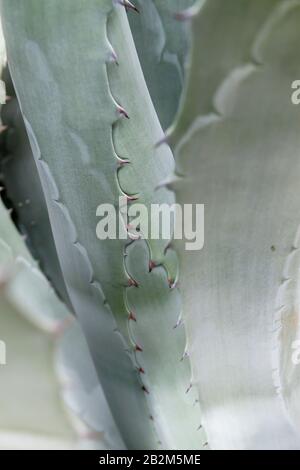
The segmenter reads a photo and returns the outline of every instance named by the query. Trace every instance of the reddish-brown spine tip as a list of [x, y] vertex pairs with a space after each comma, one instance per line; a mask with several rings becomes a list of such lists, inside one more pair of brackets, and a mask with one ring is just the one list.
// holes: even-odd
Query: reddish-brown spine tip
[[149, 266], [149, 272], [153, 272], [151, 271], [157, 266], [155, 262], [151, 260], [150, 259]]
[[178, 327], [182, 325], [182, 319], [178, 320], [178, 322], [174, 325], [173, 329], [177, 329]]
[[117, 108], [118, 112], [122, 117], [124, 116], [125, 118], [130, 119], [129, 115], [128, 114], [124, 108], [118, 105]]
[[116, 53], [112, 48], [108, 56], [108, 62], [113, 63], [118, 66], [119, 65], [118, 58]]
[[125, 160], [119, 159], [118, 162], [118, 166], [121, 168], [126, 165], [131, 163], [130, 160], [124, 159]]
[[137, 195], [126, 195], [127, 200], [128, 202], [137, 201], [139, 198], [139, 196]]
[[131, 10], [136, 12], [139, 13], [139, 10], [131, 1], [127, 0], [119, 0], [119, 4], [125, 7], [127, 11], [128, 10]]
[[177, 287], [177, 283], [176, 280], [175, 280], [171, 278], [168, 279], [169, 288], [171, 289], [175, 289]]
[[131, 277], [128, 281], [128, 286], [131, 287], [136, 287], [138, 288], [139, 286], [137, 282], [138, 281], [136, 281], [132, 278]]
[[133, 321], [137, 322], [135, 321], [137, 321], [135, 314], [131, 311], [128, 316], [128, 320]]

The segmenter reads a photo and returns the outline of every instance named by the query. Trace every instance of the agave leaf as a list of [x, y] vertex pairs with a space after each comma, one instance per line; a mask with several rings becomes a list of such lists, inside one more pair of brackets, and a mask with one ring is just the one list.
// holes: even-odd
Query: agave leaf
[[149, 90], [152, 99], [163, 129], [169, 127], [173, 120], [178, 107], [184, 79], [184, 66], [188, 50], [189, 36], [186, 22], [177, 20], [175, 15], [193, 5], [195, 0], [150, 0], [137, 0], [135, 3], [141, 13], [137, 15], [129, 14], [129, 20], [134, 39], [141, 64]]
[[70, 310], [70, 305], [59, 263], [51, 228], [45, 199], [27, 135], [25, 127], [8, 69], [7, 67], [3, 74], [3, 78], [6, 85], [6, 92], [10, 100], [2, 108], [1, 117], [2, 125], [9, 127], [3, 134], [1, 146], [1, 160], [2, 182], [5, 186], [6, 196], [13, 207], [19, 229], [26, 237], [26, 241], [35, 259], [39, 260], [41, 268], [50, 279], [56, 290], [68, 305]]
[[[145, 385], [138, 368], [137, 340], [130, 332], [132, 315], [126, 301], [128, 289], [133, 289], [134, 281], [124, 262], [127, 240], [96, 240], [96, 209], [100, 203], [117, 204], [120, 195], [138, 195], [138, 202], [146, 204], [173, 202], [173, 195], [160, 185], [173, 169], [173, 157], [168, 147], [155, 148], [155, 144], [163, 135], [141, 71], [124, 8], [115, 0], [92, 0], [87, 4], [82, 0], [42, 2], [30, 0], [25, 3], [17, 0], [3, 0], [2, 11], [10, 67], [46, 196], [54, 237], [69, 295], [85, 333], [102, 386], [122, 435], [128, 447], [133, 448], [191, 448], [201, 448], [202, 438], [195, 425], [201, 424], [199, 408], [193, 406], [192, 394], [185, 395], [190, 382], [183, 386], [189, 371], [189, 361], [184, 362], [182, 376], [177, 377], [166, 372], [171, 362], [183, 355], [182, 344], [169, 328], [170, 318], [164, 321], [163, 314], [171, 305], [175, 326], [180, 313], [180, 304], [176, 300], [176, 306], [164, 272], [161, 268], [156, 274], [164, 288], [157, 291], [157, 281], [148, 293], [148, 300], [141, 316], [147, 318], [148, 328], [141, 328], [140, 343], [154, 343], [159, 339], [163, 353], [160, 362], [148, 347], [141, 353], [143, 361], [149, 369], [149, 391]], [[170, 240], [159, 239], [145, 244], [140, 260], [135, 258], [146, 277], [147, 263], [164, 266], [172, 285], [177, 274], [173, 256], [164, 254]], [[180, 436], [176, 413], [182, 408], [185, 419]], [[148, 321], [154, 314], [154, 308], [161, 316], [159, 329], [156, 321]], [[167, 394], [170, 398], [175, 387], [179, 389], [172, 400], [166, 400]], [[131, 267], [129, 253], [125, 261]], [[138, 322], [140, 313], [136, 310], [135, 314]], [[170, 380], [166, 384], [166, 373]]]
[[1, 411], [0, 426], [1, 448], [36, 448], [68, 448], [99, 449], [124, 448], [103, 395], [87, 346], [79, 325], [69, 314], [64, 304], [58, 300], [53, 290], [37, 267], [14, 226], [7, 211], [0, 203], [0, 257], [1, 273], [0, 318], [1, 340], [6, 344], [6, 365], [0, 366], [1, 388]]
[[18, 449], [35, 448], [50, 449], [71, 448], [75, 445], [76, 435], [65, 414], [59, 395], [59, 388], [54, 369], [54, 342], [50, 335], [46, 336], [34, 325], [20, 314], [19, 310], [2, 294], [0, 298], [1, 320], [1, 337], [7, 346], [7, 364], [1, 366], [1, 389], [0, 393], [1, 401], [0, 440], [2, 449]]
[[[9, 281], [0, 298], [0, 311], [1, 341], [5, 341], [7, 364], [0, 367], [1, 387], [0, 395], [1, 399], [0, 440], [2, 449], [100, 449], [123, 448], [120, 440], [99, 385], [95, 385], [92, 396], [80, 394], [83, 384], [79, 382], [71, 383], [70, 363], [64, 368], [63, 373], [58, 374], [57, 352], [66, 347], [66, 339], [64, 333], [62, 345], [58, 333], [63, 326], [63, 321], [49, 321], [49, 317], [38, 325], [31, 321], [42, 317], [33, 315], [38, 312], [27, 311], [27, 305], [22, 304], [23, 298], [17, 295], [27, 289], [27, 295], [36, 296], [35, 284], [30, 289], [22, 281], [29, 272], [17, 274], [16, 278]], [[81, 360], [85, 367], [83, 376], [87, 377], [87, 371], [91, 366], [88, 350], [83, 349], [81, 343], [71, 341], [70, 348], [83, 354]], [[103, 410], [93, 417], [93, 421], [83, 413], [90, 409]], [[75, 396], [77, 401], [77, 407], [71, 406]], [[82, 332], [75, 339], [82, 337]], [[73, 362], [72, 366], [79, 369]], [[66, 409], [66, 403], [70, 409]]]
[[[131, 244], [126, 250], [126, 267], [139, 284], [139, 288], [132, 287], [127, 290], [126, 297], [127, 305], [130, 311], [136, 313], [137, 321], [130, 322], [130, 333], [134, 341], [143, 350], [136, 353], [139, 371], [145, 388], [145, 392], [151, 401], [151, 412], [156, 428], [164, 443], [168, 442], [168, 448], [193, 449], [206, 448], [206, 437], [203, 432], [196, 391], [190, 388], [191, 375], [188, 356], [186, 354], [186, 344], [185, 331], [181, 321], [181, 305], [180, 294], [177, 288], [170, 288], [165, 270], [162, 266], [154, 266], [149, 273], [150, 256], [148, 247], [144, 241], [140, 240]], [[154, 329], [156, 334], [146, 334]], [[166, 424], [172, 422], [172, 429]], [[151, 397], [159, 396], [159, 401]]]
[[[300, 73], [299, 54], [300, 1], [232, 1], [212, 0], [207, 2], [192, 20], [193, 50], [190, 75], [185, 100], [172, 139], [182, 177], [175, 185], [179, 203], [205, 203], [205, 243], [202, 251], [186, 251], [181, 243], [181, 278], [184, 310], [189, 340], [189, 351], [193, 367], [193, 381], [197, 387], [209, 444], [215, 449], [299, 448], [299, 437], [291, 423], [286, 404], [286, 387], [278, 387], [278, 374], [285, 381], [290, 381], [286, 369], [291, 373], [291, 355], [290, 340], [292, 324], [299, 322], [298, 289], [298, 252], [293, 253], [294, 263], [286, 275], [283, 267], [291, 252], [299, 223], [300, 134], [299, 129], [300, 108], [291, 103], [291, 84]], [[282, 323], [284, 333], [278, 337], [278, 318]], [[294, 367], [294, 385], [300, 376]], [[295, 397], [291, 397], [291, 411], [295, 410]], [[282, 283], [282, 278], [287, 276], [289, 280]]]
[[[214, 97], [220, 85], [234, 68], [249, 60], [259, 63], [259, 58], [251, 55], [251, 47], [258, 29], [262, 25], [272, 6], [276, 7], [282, 0], [265, 0], [249, 2], [248, 0], [242, 0], [238, 2], [225, 2], [221, 3], [215, 0], [206, 1], [197, 0], [186, 16], [192, 18], [192, 30], [197, 39], [192, 41], [191, 59], [188, 63], [188, 78], [178, 117], [175, 122], [176, 132], [171, 128], [169, 140], [173, 149], [193, 125], [199, 115], [207, 115], [215, 111]], [[211, 16], [215, 20], [209, 20], [206, 13], [208, 9]], [[201, 8], [205, 9], [202, 13], [197, 15]]]
[[67, 378], [67, 385], [63, 390], [63, 395], [66, 403], [75, 415], [87, 426], [90, 431], [86, 436], [90, 438], [83, 443], [85, 447], [92, 446], [104, 449], [110, 449], [125, 450], [124, 444], [115, 424], [110, 411], [89, 352], [88, 346], [79, 323], [75, 320], [65, 331], [60, 340], [58, 352], [58, 360], [59, 368], [63, 376]]
[[[0, 72], [2, 75], [2, 69], [5, 67], [7, 59], [6, 58], [6, 50], [1, 21], [0, 23]], [[5, 103], [6, 99], [6, 93], [4, 81], [0, 80], [0, 104], [1, 104]]]

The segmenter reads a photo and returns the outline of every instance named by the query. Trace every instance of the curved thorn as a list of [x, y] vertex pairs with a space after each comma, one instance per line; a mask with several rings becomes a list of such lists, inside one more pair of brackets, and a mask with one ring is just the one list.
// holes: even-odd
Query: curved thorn
[[157, 267], [156, 263], [154, 261], [150, 260], [149, 265], [149, 272], [153, 272], [151, 271], [156, 267]]
[[127, 0], [119, 0], [118, 3], [126, 8], [126, 10], [130, 10], [134, 11], [138, 13], [140, 13], [139, 10], [131, 1]]
[[121, 115], [123, 117], [127, 117], [125, 118], [130, 119], [129, 115], [128, 114], [124, 108], [119, 105], [117, 105], [117, 110], [120, 116]]
[[137, 322], [137, 320], [135, 315], [131, 310], [128, 316], [128, 320]]
[[132, 278], [131, 277], [128, 281], [128, 287], [134, 287], [138, 288], [139, 286], [137, 282], [138, 281], [136, 281]]
[[118, 58], [116, 53], [112, 47], [110, 52], [109, 52], [107, 61], [110, 63], [115, 63], [113, 64], [119, 65]]

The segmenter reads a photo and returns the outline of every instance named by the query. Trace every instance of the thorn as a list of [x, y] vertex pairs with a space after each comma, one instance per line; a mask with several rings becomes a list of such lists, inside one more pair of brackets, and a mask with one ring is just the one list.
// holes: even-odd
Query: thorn
[[190, 384], [185, 393], [188, 394], [192, 387], [192, 384]]
[[12, 215], [13, 211], [12, 207], [11, 209], [10, 207], [7, 211], [10, 217]]
[[118, 66], [119, 66], [118, 57], [114, 49], [111, 46], [111, 49], [108, 55], [108, 62], [116, 64]]
[[[128, 235], [131, 241], [139, 240], [141, 238], [140, 234], [136, 234], [131, 232], [128, 230]], [[135, 286], [138, 287], [138, 286], [139, 285]]]
[[0, 134], [4, 133], [7, 129], [8, 131], [8, 125], [1, 125], [0, 128]]
[[132, 233], [132, 231], [137, 232], [137, 227], [136, 227], [129, 223], [130, 224], [126, 224], [126, 229], [128, 233], [128, 234], [132, 240], [135, 240], [140, 238], [140, 234], [138, 233]]
[[127, 195], [126, 194], [127, 202], [134, 201], [138, 200], [139, 198], [139, 196], [137, 195], [131, 195], [133, 196], [129, 195]]
[[139, 366], [138, 371], [140, 374], [145, 374], [145, 370], [141, 367], [140, 368]]
[[185, 351], [180, 360], [181, 363], [185, 358], [189, 357], [189, 353], [186, 351]]
[[177, 283], [176, 280], [169, 278], [168, 280], [169, 288], [171, 289], [175, 289], [177, 287]]
[[127, 11], [127, 9], [129, 10], [136, 11], [134, 12], [140, 13], [137, 7], [132, 3], [128, 0], [119, 0], [118, 3], [126, 8]]
[[131, 310], [128, 316], [128, 320], [134, 321], [137, 322], [137, 320], [135, 315]]
[[147, 388], [146, 388], [143, 384], [142, 389], [146, 394], [149, 394], [149, 392]]
[[122, 107], [118, 105], [117, 106], [117, 110], [120, 115], [126, 117], [127, 119], [131, 119], [130, 118], [128, 114], [123, 107]]
[[202, 425], [201, 423], [200, 425], [197, 429], [197, 431], [201, 430], [203, 426]]
[[175, 329], [182, 325], [183, 323], [183, 321], [181, 317], [177, 322], [173, 328], [174, 329]]
[[155, 262], [151, 260], [150, 259], [149, 266], [149, 272], [153, 272], [151, 271], [157, 266]]
[[151, 415], [150, 414], [149, 419], [152, 421], [154, 421], [154, 417]]
[[121, 167], [125, 166], [126, 165], [131, 163], [130, 160], [126, 160], [126, 159], [124, 160], [118, 160], [118, 166]]
[[128, 286], [130, 287], [134, 287], [138, 288], [139, 286], [137, 282], [138, 281], [133, 280], [135, 279], [130, 278], [128, 281]]
[[203, 447], [207, 447], [208, 446], [208, 442], [205, 442], [203, 445]]
[[137, 343], [135, 346], [135, 351], [138, 352], [143, 352], [143, 350]]

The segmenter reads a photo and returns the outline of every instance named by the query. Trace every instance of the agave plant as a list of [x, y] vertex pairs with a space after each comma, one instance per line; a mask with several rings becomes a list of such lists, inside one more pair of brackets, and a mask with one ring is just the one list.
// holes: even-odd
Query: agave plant
[[[49, 320], [60, 304], [68, 318], [74, 318], [76, 330], [59, 356], [60, 365], [78, 379], [66, 401], [92, 432], [92, 443], [84, 441], [82, 447], [142, 449], [299, 449], [299, 324], [298, 303], [299, 248], [298, 217], [300, 205], [297, 193], [300, 169], [298, 124], [300, 108], [291, 102], [291, 85], [300, 75], [298, 55], [300, 0], [164, 0], [88, 0], [1, 0], [1, 14], [9, 67], [3, 74], [8, 100], [2, 109], [1, 164], [4, 203], [12, 209], [12, 218], [3, 220], [0, 234], [10, 252], [13, 246], [14, 223], [24, 236], [17, 248], [40, 263], [34, 270], [52, 295], [44, 314], [34, 276], [15, 268], [17, 254], [3, 262], [9, 280], [1, 301], [1, 323], [15, 316], [16, 305], [27, 306], [27, 310]], [[143, 237], [122, 206], [118, 237], [98, 239], [99, 206], [118, 207], [120, 197], [131, 210], [145, 208], [138, 220], [145, 222], [154, 205], [205, 204], [205, 242], [202, 250], [188, 251], [183, 241], [163, 236], [157, 219], [154, 223], [160, 237]], [[8, 340], [17, 345], [24, 324], [18, 323]], [[61, 416], [47, 397], [49, 417]], [[39, 365], [36, 381], [44, 383], [45, 368]], [[35, 371], [35, 361], [29, 354], [27, 367]], [[40, 347], [49, 350], [49, 338], [45, 337]], [[64, 437], [65, 422], [56, 425]], [[75, 445], [68, 433], [66, 448]]]
[[91, 360], [87, 345], [78, 323], [69, 313], [64, 304], [60, 301], [24, 245], [24, 241], [12, 223], [10, 212], [0, 203], [0, 227], [1, 293], [0, 297], [1, 313], [1, 344], [5, 344], [7, 364], [1, 369], [1, 390], [0, 449], [104, 449], [125, 448], [109, 410]]

